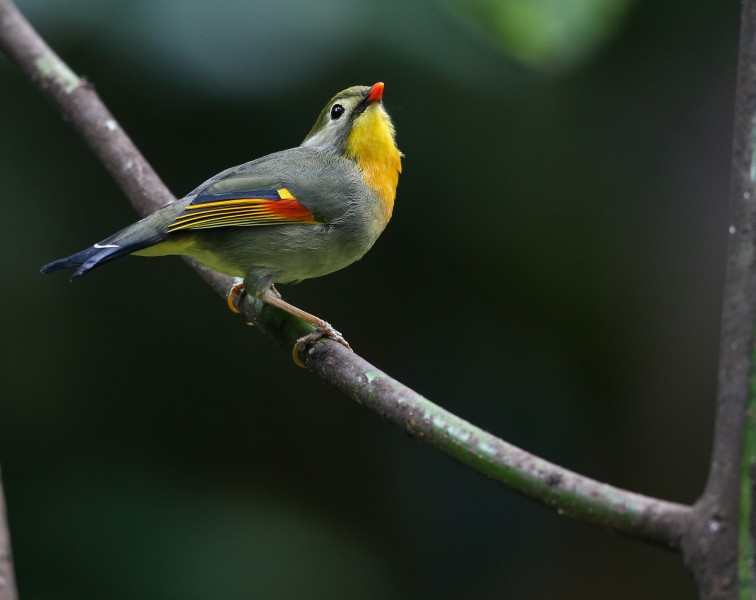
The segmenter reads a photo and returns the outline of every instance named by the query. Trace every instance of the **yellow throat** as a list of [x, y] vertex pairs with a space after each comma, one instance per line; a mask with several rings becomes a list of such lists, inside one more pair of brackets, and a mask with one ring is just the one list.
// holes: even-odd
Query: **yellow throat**
[[395, 143], [395, 130], [390, 118], [380, 103], [373, 103], [354, 121], [346, 143], [346, 156], [354, 160], [362, 172], [365, 183], [377, 193], [381, 200], [386, 223], [390, 219], [393, 209], [399, 175], [401, 171], [401, 154]]

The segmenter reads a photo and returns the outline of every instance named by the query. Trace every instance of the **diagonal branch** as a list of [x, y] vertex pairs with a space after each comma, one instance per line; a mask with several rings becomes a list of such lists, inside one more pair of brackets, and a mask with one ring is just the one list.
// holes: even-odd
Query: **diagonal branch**
[[[575, 518], [604, 527], [632, 537], [678, 550], [691, 513], [689, 507], [632, 493], [582, 476], [532, 455], [505, 442], [435, 405], [336, 343], [323, 340], [309, 347], [302, 358], [309, 369], [351, 398], [388, 420], [400, 429], [502, 484]], [[42, 40], [9, 0], [0, 0], [0, 46], [53, 103], [62, 116], [74, 126], [108, 170], [140, 213], [150, 212], [172, 200], [172, 196], [107, 110], [90, 85], [78, 78]], [[242, 314], [280, 345], [290, 350], [298, 337], [311, 330], [305, 323], [260, 302], [247, 299]], [[193, 263], [200, 275], [222, 296], [228, 293], [233, 280]]]

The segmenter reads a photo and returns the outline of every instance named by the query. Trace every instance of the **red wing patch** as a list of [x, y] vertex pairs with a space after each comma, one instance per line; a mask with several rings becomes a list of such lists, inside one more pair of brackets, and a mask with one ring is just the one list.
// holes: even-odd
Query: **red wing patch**
[[228, 227], [242, 227], [272, 225], [290, 223], [317, 223], [311, 211], [303, 205], [284, 187], [277, 190], [252, 190], [236, 193], [199, 196], [170, 224], [167, 230], [170, 233], [182, 230]]

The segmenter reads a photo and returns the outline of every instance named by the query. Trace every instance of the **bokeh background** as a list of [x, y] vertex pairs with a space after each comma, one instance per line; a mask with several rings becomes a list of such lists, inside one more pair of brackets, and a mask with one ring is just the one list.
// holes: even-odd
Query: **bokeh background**
[[[693, 502], [703, 487], [710, 448], [726, 233], [733, 94], [738, 32], [738, 2], [665, 0], [320, 0], [70, 0], [19, 0], [18, 5], [71, 66], [89, 79], [172, 190], [179, 196], [221, 169], [300, 142], [328, 97], [348, 85], [386, 81], [385, 103], [395, 120], [405, 158], [393, 221], [366, 258], [340, 273], [282, 289], [287, 299], [333, 322], [365, 358], [446, 408], [538, 455], [609, 483], [676, 501]], [[694, 584], [677, 556], [566, 519], [485, 479], [393, 429], [292, 363], [287, 355], [242, 322], [179, 259], [123, 259], [69, 286], [64, 275], [42, 277], [39, 266], [95, 242], [135, 219], [128, 203], [81, 141], [7, 60], [0, 56], [0, 176], [3, 182], [0, 250], [4, 258], [0, 348], [0, 453], [21, 597], [35, 599], [496, 598], [694, 598]]]

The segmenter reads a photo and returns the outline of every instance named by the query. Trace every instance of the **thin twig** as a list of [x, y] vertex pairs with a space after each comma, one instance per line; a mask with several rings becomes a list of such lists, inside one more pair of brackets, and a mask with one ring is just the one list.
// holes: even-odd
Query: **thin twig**
[[[348, 396], [387, 419], [399, 428], [497, 481], [573, 517], [640, 539], [671, 548], [678, 548], [690, 514], [689, 507], [636, 494], [581, 476], [514, 447], [437, 406], [391, 378], [339, 344], [324, 340], [309, 347], [302, 357], [308, 368]], [[148, 212], [165, 204], [171, 195], [112, 117], [90, 86], [84, 84], [45, 44], [17, 11], [10, 0], [0, 0], [0, 44], [6, 52], [53, 102], [66, 120], [71, 122], [105, 165], [140, 212]], [[272, 307], [247, 299], [243, 307], [244, 318], [257, 325], [276, 342], [290, 351], [296, 339], [310, 329], [304, 323]], [[231, 279], [194, 264], [196, 270], [221, 295], [226, 295], [232, 283]]]

